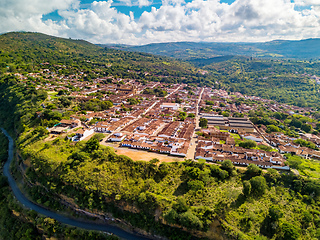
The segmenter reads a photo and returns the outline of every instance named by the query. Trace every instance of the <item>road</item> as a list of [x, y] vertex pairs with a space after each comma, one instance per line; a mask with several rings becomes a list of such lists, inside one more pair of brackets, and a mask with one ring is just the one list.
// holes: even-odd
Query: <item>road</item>
[[176, 92], [182, 87], [180, 86], [177, 88], [172, 92], [164, 97], [165, 98], [167, 98]]
[[118, 227], [106, 224], [89, 223], [87, 222], [74, 219], [67, 217], [51, 211], [40, 206], [32, 202], [26, 197], [23, 194], [18, 187], [14, 179], [11, 174], [10, 169], [10, 165], [13, 159], [14, 153], [14, 144], [13, 140], [6, 130], [1, 128], [2, 132], [6, 135], [9, 141], [8, 155], [8, 159], [4, 166], [3, 170], [4, 174], [8, 179], [9, 184], [12, 190], [14, 195], [19, 202], [27, 208], [35, 211], [41, 214], [54, 219], [64, 224], [65, 224], [85, 229], [90, 230], [94, 230], [112, 233], [121, 238], [131, 240], [136, 240], [151, 239], [140, 235], [136, 235], [125, 231]]
[[197, 142], [196, 144], [197, 138], [196, 131], [199, 131], [199, 105], [202, 97], [203, 91], [204, 93], [204, 88], [202, 88], [201, 92], [200, 92], [198, 100], [196, 106], [196, 112], [195, 117], [196, 123], [195, 130], [193, 134], [193, 136], [190, 142], [189, 148], [186, 157], [187, 159], [191, 159], [194, 160], [195, 156], [196, 148]]

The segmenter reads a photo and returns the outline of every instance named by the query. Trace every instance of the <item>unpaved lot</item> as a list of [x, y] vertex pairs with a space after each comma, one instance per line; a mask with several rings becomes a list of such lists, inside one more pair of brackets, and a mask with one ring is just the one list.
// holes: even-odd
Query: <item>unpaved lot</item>
[[116, 154], [121, 155], [125, 155], [129, 157], [133, 160], [136, 161], [141, 160], [145, 161], [149, 161], [154, 158], [156, 158], [160, 160], [160, 162], [168, 162], [183, 161], [184, 159], [185, 158], [173, 157], [164, 154], [160, 154], [151, 152], [138, 150], [126, 148], [118, 147], [118, 144], [110, 143], [103, 141], [99, 143], [105, 146], [107, 146], [114, 147]]

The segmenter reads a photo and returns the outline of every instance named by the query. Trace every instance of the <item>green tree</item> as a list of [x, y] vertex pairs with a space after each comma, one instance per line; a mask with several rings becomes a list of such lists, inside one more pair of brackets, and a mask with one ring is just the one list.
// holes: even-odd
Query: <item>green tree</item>
[[281, 132], [282, 130], [278, 127], [274, 125], [268, 125], [267, 128], [267, 132], [266, 130], [267, 133], [276, 132]]
[[90, 152], [89, 153], [94, 151], [95, 150], [99, 149], [99, 140], [97, 138], [93, 137], [91, 137], [86, 143], [85, 148], [86, 152]]
[[251, 193], [251, 186], [250, 182], [245, 180], [244, 182], [243, 180], [243, 193], [245, 196], [249, 196]]
[[251, 178], [252, 177], [261, 175], [262, 171], [257, 165], [253, 164], [249, 164], [249, 166], [248, 166], [246, 171], [246, 175]]
[[226, 160], [224, 161], [223, 161], [221, 165], [221, 169], [226, 170], [229, 174], [230, 175], [231, 175], [233, 170], [234, 170], [234, 166], [232, 162], [230, 160]]
[[295, 118], [293, 118], [290, 123], [290, 126], [293, 126], [297, 128], [301, 128], [302, 124], [302, 122]]
[[300, 236], [300, 230], [297, 226], [287, 222], [283, 222], [280, 226], [278, 235], [276, 239], [279, 240], [295, 240], [299, 238]]
[[98, 133], [94, 135], [93, 138], [96, 138], [99, 142], [103, 140], [105, 136], [104, 135], [103, 133]]
[[179, 112], [178, 118], [182, 121], [184, 121], [186, 118], [187, 117], [187, 113], [185, 112]]
[[256, 196], [262, 196], [265, 192], [267, 188], [267, 186], [265, 178], [262, 176], [257, 176], [250, 179], [250, 183], [252, 188], [251, 189], [252, 194]]
[[313, 127], [309, 124], [304, 123], [301, 125], [301, 129], [306, 132], [308, 133], [311, 132], [312, 128]]
[[172, 209], [164, 215], [164, 219], [170, 224], [177, 224], [178, 222], [179, 214], [173, 209]]
[[156, 165], [161, 161], [157, 158], [154, 158], [150, 160], [149, 163]]
[[193, 118], [195, 118], [195, 114], [194, 113], [190, 113], [189, 112], [188, 117]]
[[244, 148], [251, 149], [257, 147], [257, 143], [255, 141], [251, 140], [247, 140], [242, 142], [241, 143], [240, 141], [239, 146]]
[[199, 125], [199, 127], [203, 128], [207, 128], [208, 120], [205, 118], [200, 118]]
[[181, 225], [185, 227], [190, 230], [193, 229], [201, 230], [203, 226], [203, 224], [197, 216], [193, 214], [189, 209], [188, 211], [181, 214], [180, 214], [179, 218]]

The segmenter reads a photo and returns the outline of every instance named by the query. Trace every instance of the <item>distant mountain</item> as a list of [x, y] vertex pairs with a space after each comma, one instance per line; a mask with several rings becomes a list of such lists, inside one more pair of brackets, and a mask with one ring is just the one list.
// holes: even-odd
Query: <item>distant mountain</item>
[[304, 59], [320, 59], [320, 39], [307, 39], [305, 40], [296, 41], [284, 40], [277, 40], [269, 42], [259, 43], [223, 43], [193, 42], [181, 42], [161, 43], [157, 43], [140, 46], [116, 45], [108, 45], [108, 47], [130, 51], [135, 51], [167, 56], [185, 60], [209, 58], [213, 58], [221, 56], [226, 56], [237, 55], [253, 57], [272, 58], [281, 58]]

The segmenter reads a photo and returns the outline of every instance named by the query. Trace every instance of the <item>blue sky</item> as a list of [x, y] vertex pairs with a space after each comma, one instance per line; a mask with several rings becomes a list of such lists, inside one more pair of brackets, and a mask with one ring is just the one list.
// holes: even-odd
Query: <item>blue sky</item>
[[1, 0], [0, 9], [0, 32], [19, 31], [27, 31], [40, 32], [56, 36], [83, 39], [96, 43], [144, 44], [158, 42], [195, 41], [222, 42], [253, 42], [268, 41], [278, 39], [299, 39], [320, 37], [320, 0], [112, 0], [98, 1], [82, 0]]

